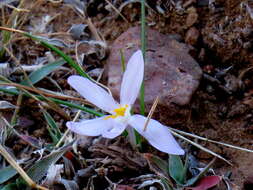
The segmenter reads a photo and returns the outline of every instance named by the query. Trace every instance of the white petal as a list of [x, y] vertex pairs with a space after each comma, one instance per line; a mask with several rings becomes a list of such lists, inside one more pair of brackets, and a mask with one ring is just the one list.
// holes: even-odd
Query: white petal
[[159, 150], [166, 153], [171, 154], [180, 155], [184, 154], [184, 150], [180, 147], [172, 135], [167, 127], [159, 123], [158, 121], [151, 119], [150, 120], [148, 124], [147, 129], [143, 132], [144, 125], [147, 119], [146, 117], [139, 115], [133, 115], [130, 119], [129, 124], [133, 127], [143, 136], [148, 140], [150, 144]]
[[127, 125], [128, 124], [120, 122], [112, 121], [113, 125], [113, 128], [106, 131], [102, 134], [103, 137], [112, 139], [113, 138], [114, 138], [120, 135], [125, 129]]
[[144, 70], [144, 64], [143, 55], [141, 51], [142, 50], [139, 50], [135, 52], [129, 60], [125, 71], [123, 77], [121, 87], [120, 97], [120, 101], [121, 105], [127, 104], [131, 105], [134, 104], [135, 101], [137, 97], [143, 80]]
[[113, 126], [111, 119], [104, 120], [106, 119], [103, 118], [107, 116], [105, 116], [103, 117], [98, 118], [87, 120], [86, 120], [79, 122], [73, 122], [71, 121], [66, 123], [67, 127], [72, 131], [76, 133], [81, 135], [92, 136], [98, 136], [102, 134], [106, 131], [110, 130]]
[[78, 92], [86, 99], [93, 104], [105, 111], [109, 112], [113, 110], [118, 107], [117, 104], [111, 95], [108, 93], [102, 88], [96, 84], [92, 82], [88, 79], [80, 76], [74, 75], [73, 75], [68, 78], [68, 83]]

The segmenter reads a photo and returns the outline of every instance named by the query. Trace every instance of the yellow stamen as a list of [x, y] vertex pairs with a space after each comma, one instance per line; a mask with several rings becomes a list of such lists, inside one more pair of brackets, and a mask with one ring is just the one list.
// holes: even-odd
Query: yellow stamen
[[113, 110], [113, 111], [115, 114], [107, 116], [104, 118], [106, 120], [110, 118], [114, 119], [120, 116], [123, 117], [125, 114], [126, 110], [128, 107], [128, 105], [127, 105], [120, 107]]

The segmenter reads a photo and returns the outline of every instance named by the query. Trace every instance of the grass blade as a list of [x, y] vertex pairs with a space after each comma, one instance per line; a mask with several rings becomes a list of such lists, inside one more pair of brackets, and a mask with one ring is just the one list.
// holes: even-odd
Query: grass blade
[[70, 145], [67, 145], [59, 150], [51, 153], [51, 154], [45, 157], [36, 163], [29, 169], [28, 169], [27, 173], [31, 178], [32, 179], [36, 182], [38, 182], [44, 177], [48, 170], [50, 166], [51, 165], [58, 161], [64, 154], [64, 153], [70, 149], [72, 143], [68, 144]]
[[[145, 10], [145, 0], [141, 0], [141, 48], [143, 55], [144, 61], [145, 63], [146, 41], [146, 27]], [[143, 81], [141, 86], [140, 93], [140, 111], [143, 116], [145, 113], [145, 104], [144, 100], [145, 96], [145, 88], [144, 83]]]
[[60, 139], [62, 135], [61, 132], [58, 127], [56, 123], [52, 117], [47, 111], [42, 109], [43, 114], [47, 122], [49, 127], [48, 126], [48, 130], [52, 139], [54, 144], [58, 144], [57, 143]]
[[74, 61], [71, 57], [67, 55], [62, 51], [60, 49], [49, 43], [40, 37], [38, 36], [33, 35], [27, 32], [21, 31], [23, 30], [18, 30], [10, 28], [4, 27], [0, 27], [0, 30], [3, 30], [11, 32], [16, 32], [28, 37], [38, 42], [43, 46], [51, 50], [61, 57], [62, 57], [62, 59], [66, 61], [71, 67], [75, 69], [78, 74], [91, 80], [93, 79], [85, 72], [84, 71], [81, 66]]
[[[52, 63], [47, 64], [42, 67], [39, 69], [31, 73], [28, 77], [30, 81], [30, 83], [34, 84], [38, 82], [48, 75], [52, 72], [54, 71], [65, 63], [67, 62], [63, 60], [59, 60], [57, 61], [56, 61]], [[21, 82], [22, 85], [29, 85], [28, 79], [27, 81], [26, 79]]]
[[17, 172], [12, 166], [8, 166], [3, 168], [0, 170], [0, 184], [1, 184], [7, 181], [18, 173]]
[[[70, 108], [74, 108], [84, 111], [84, 112], [92, 114], [96, 116], [103, 116], [105, 115], [92, 109], [84, 106], [82, 106], [78, 104], [72, 103], [68, 101], [65, 101], [54, 98], [47, 98], [58, 104], [64, 105]], [[0, 91], [10, 94], [14, 95], [18, 95], [21, 93], [18, 90], [14, 89], [0, 88]], [[32, 95], [38, 98], [40, 100], [44, 101], [45, 99], [44, 97], [37, 95]], [[24, 94], [25, 96], [30, 97], [32, 97], [29, 94], [25, 93]]]

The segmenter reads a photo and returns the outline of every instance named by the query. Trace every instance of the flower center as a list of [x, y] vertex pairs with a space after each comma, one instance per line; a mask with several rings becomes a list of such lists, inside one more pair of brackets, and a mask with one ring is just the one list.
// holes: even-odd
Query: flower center
[[104, 118], [106, 120], [110, 118], [115, 119], [119, 117], [128, 117], [126, 116], [130, 115], [130, 110], [128, 105], [127, 104], [125, 105], [120, 107], [113, 110], [113, 111], [115, 114], [107, 116]]

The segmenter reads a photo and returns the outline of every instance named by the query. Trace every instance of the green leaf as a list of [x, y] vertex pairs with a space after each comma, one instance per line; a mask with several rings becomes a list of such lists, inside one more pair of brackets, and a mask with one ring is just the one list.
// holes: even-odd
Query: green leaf
[[[144, 61], [145, 63], [146, 47], [146, 17], [145, 12], [146, 14], [145, 6], [146, 8], [145, 1], [146, 0], [141, 0], [141, 48], [143, 55]], [[145, 100], [144, 102], [145, 96], [145, 86], [143, 81], [141, 86], [139, 98], [140, 100], [140, 111], [143, 116], [145, 113]]]
[[17, 172], [12, 166], [8, 166], [6, 167], [1, 169], [0, 172], [0, 184], [1, 184], [7, 181], [18, 173]]
[[[63, 147], [58, 150], [53, 152], [36, 163], [30, 168], [25, 172], [36, 182], [36, 183], [40, 181], [46, 174], [48, 170], [51, 165], [56, 163], [64, 154], [65, 152], [69, 150], [72, 143], [68, 145]], [[20, 177], [19, 180], [22, 181], [24, 180]]]
[[181, 156], [175, 155], [169, 155], [169, 173], [171, 177], [175, 180], [177, 184], [182, 185], [185, 183], [186, 175], [185, 169], [182, 161], [180, 157]]
[[54, 144], [58, 144], [57, 143], [60, 139], [62, 135], [61, 132], [58, 127], [56, 123], [52, 117], [48, 112], [45, 111], [47, 110], [42, 110], [43, 112], [43, 114], [49, 126], [48, 128], [49, 132]]
[[10, 183], [12, 184], [8, 184], [6, 185], [2, 188], [0, 190], [17, 190], [17, 186], [16, 183]]
[[[48, 75], [52, 72], [59, 68], [61, 66], [65, 63], [67, 62], [65, 61], [61, 59], [61, 60], [56, 61], [52, 63], [47, 64], [43, 66], [39, 69], [34, 71], [28, 76], [31, 83], [34, 84], [38, 82]], [[20, 83], [23, 85], [30, 85], [29, 81], [25, 80], [24, 80]]]

